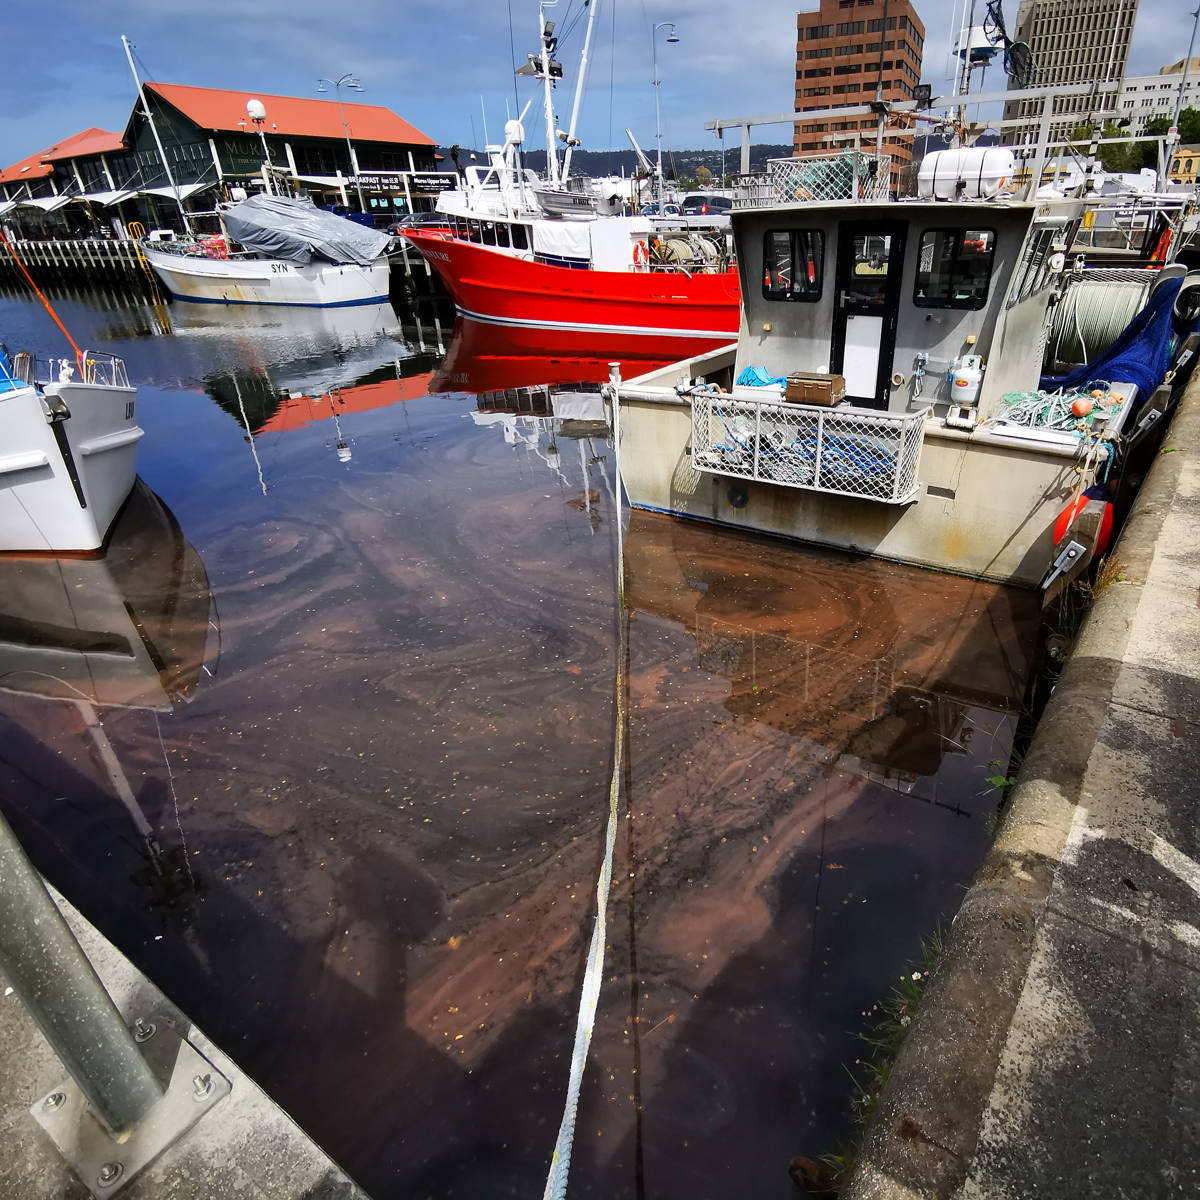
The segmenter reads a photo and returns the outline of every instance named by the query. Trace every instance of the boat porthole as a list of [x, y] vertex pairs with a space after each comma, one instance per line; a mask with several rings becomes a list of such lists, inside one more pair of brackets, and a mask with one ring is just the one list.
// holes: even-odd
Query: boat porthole
[[730, 506], [736, 509], [744, 508], [748, 502], [748, 494], [744, 488], [739, 485], [735, 484], [728, 487], [727, 499]]

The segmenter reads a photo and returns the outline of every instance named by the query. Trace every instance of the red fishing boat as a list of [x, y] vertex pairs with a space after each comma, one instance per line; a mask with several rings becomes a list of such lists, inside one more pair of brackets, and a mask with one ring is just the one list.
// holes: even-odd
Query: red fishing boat
[[738, 339], [740, 293], [727, 215], [682, 216], [632, 215], [614, 186], [572, 176], [570, 168], [589, 41], [596, 7], [591, 5], [577, 90], [560, 166], [552, 90], [562, 71], [555, 59], [554, 25], [539, 11], [540, 48], [517, 73], [541, 80], [547, 133], [547, 167], [544, 179], [525, 167], [519, 151], [526, 137], [523, 119], [533, 101], [505, 125], [504, 145], [488, 147], [489, 165], [463, 168], [460, 187], [440, 194], [435, 213], [424, 222], [400, 229], [442, 280], [460, 313], [476, 321], [534, 330], [554, 330], [579, 336], [581, 353], [603, 356], [635, 339], [651, 339], [674, 358], [714, 349]]
[[[657, 232], [646, 218], [599, 217], [589, 222], [569, 222], [590, 242], [588, 226], [601, 226], [614, 253], [622, 239], [628, 243], [629, 264], [595, 265], [594, 251], [586, 258], [551, 254], [530, 249], [517, 253], [482, 243], [483, 236], [495, 237], [502, 219], [462, 222], [469, 228], [440, 231], [407, 231], [407, 236], [438, 274], [461, 314], [475, 321], [576, 334], [582, 351], [598, 356], [629, 347], [630, 339], [656, 338], [659, 358], [666, 339], [673, 355], [683, 357], [735, 341], [738, 335], [739, 289], [736, 267], [721, 255], [711, 232], [682, 229]], [[534, 243], [544, 222], [534, 219], [521, 226], [527, 248]], [[568, 222], [558, 221], [555, 232], [560, 242]]]

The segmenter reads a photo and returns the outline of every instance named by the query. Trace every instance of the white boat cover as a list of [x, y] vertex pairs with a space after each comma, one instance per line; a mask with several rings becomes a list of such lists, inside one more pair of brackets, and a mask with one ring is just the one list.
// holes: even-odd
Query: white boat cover
[[590, 254], [589, 221], [552, 220], [538, 220], [533, 223], [533, 248], [536, 254], [588, 261]]
[[225, 212], [224, 223], [229, 236], [244, 247], [268, 256], [303, 263], [309, 263], [314, 256], [335, 263], [355, 263], [368, 266], [379, 258], [390, 241], [390, 236], [316, 207], [311, 201], [278, 196], [256, 195], [235, 205]]

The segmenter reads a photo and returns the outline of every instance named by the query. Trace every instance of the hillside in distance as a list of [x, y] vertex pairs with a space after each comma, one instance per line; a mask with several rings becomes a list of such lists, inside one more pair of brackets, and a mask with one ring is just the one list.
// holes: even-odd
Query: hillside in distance
[[[572, 158], [572, 172], [595, 177], [610, 175], [632, 175], [638, 167], [636, 154], [631, 148], [606, 150], [587, 150], [577, 147]], [[721, 173], [722, 165], [721, 147], [714, 139], [714, 147], [704, 149], [663, 151], [663, 172], [667, 177], [694, 178], [697, 167], [703, 166], [715, 177]], [[792, 154], [791, 144], [764, 144], [751, 144], [751, 172], [762, 172], [768, 159], [788, 157]], [[740, 167], [740, 139], [732, 132], [725, 140], [724, 170], [728, 174], [737, 174]], [[524, 153], [525, 166], [539, 172], [545, 169], [546, 154], [544, 149], [529, 148]], [[458, 147], [458, 161], [461, 166], [473, 165], [484, 165], [487, 156], [481, 151]], [[440, 169], [451, 170], [453, 166], [451, 147], [438, 147], [437, 153], [443, 156], [444, 162], [439, 165]], [[654, 150], [643, 146], [648, 159], [654, 160]]]

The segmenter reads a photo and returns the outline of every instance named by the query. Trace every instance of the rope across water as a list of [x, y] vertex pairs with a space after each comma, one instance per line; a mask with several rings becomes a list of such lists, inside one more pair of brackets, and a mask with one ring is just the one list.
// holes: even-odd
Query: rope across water
[[583, 979], [564, 1110], [547, 1177], [543, 1200], [565, 1200], [580, 1091], [594, 1024], [602, 978], [607, 926], [607, 911], [611, 882], [621, 778], [624, 766], [627, 712], [626, 645], [628, 630], [625, 605], [623, 531], [621, 497], [619, 389], [619, 364], [610, 364], [610, 392], [613, 416], [617, 545], [615, 566], [618, 621], [619, 628], [615, 677], [615, 737], [604, 855], [596, 886], [596, 916]]

